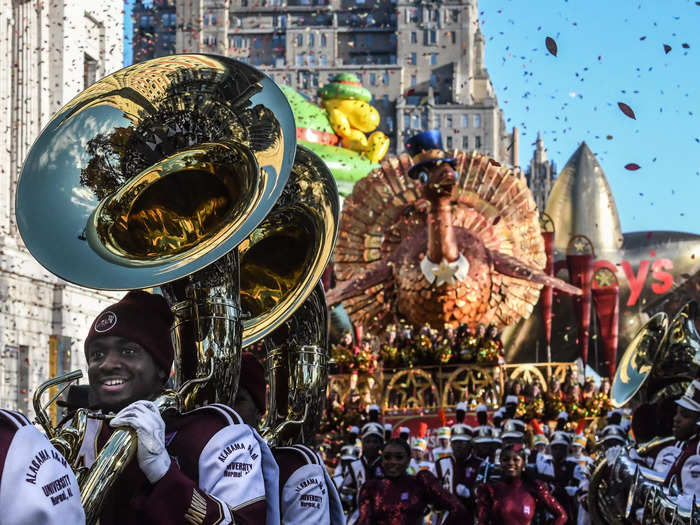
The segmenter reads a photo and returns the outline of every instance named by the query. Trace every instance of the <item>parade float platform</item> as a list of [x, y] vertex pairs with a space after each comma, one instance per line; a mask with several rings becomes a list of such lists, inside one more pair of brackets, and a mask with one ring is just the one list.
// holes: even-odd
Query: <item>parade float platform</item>
[[[477, 405], [483, 403], [489, 405], [489, 411], [498, 407], [508, 380], [519, 380], [525, 383], [539, 382], [544, 395], [552, 378], [564, 381], [568, 370], [577, 365], [573, 362], [486, 364], [452, 364], [408, 367], [395, 369], [377, 368], [373, 373], [358, 371], [347, 373], [334, 373], [329, 376], [329, 398], [351, 409], [356, 405], [375, 403], [381, 407], [384, 422], [392, 424], [395, 429], [399, 426], [416, 427], [420, 421], [431, 427], [441, 426], [441, 421], [453, 419], [456, 403], [466, 401], [469, 407], [466, 423], [473, 425], [477, 424], [474, 411]], [[484, 403], [482, 392], [493, 392], [495, 398], [492, 404]]]

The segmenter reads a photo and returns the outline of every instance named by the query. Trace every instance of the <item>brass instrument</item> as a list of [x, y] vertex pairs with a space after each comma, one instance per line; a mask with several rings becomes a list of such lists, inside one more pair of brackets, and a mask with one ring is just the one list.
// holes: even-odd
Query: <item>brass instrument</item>
[[[650, 469], [639, 466], [629, 458], [629, 448], [617, 447], [617, 457], [613, 456], [614, 452], [604, 455], [594, 467], [589, 483], [588, 508], [592, 523], [602, 523], [610, 525], [619, 525], [630, 523], [629, 519], [637, 488], [643, 476], [649, 483], [654, 482], [658, 484], [663, 483], [663, 478]], [[671, 437], [655, 439], [638, 447], [636, 452], [641, 456], [645, 456], [653, 449], [660, 448], [670, 444], [675, 440]], [[613, 461], [609, 460], [614, 457]]]
[[268, 395], [268, 410], [261, 434], [271, 446], [300, 443], [312, 446], [324, 408], [328, 376], [329, 347], [328, 342], [329, 320], [323, 285], [319, 282], [305, 302], [293, 315], [264, 340], [267, 355]]
[[611, 391], [611, 403], [616, 407], [621, 407], [633, 400], [655, 402], [664, 399], [681, 396], [688, 382], [698, 377], [700, 370], [700, 338], [694, 324], [697, 304], [692, 301], [684, 305], [669, 324], [667, 315], [663, 312], [655, 314], [639, 331], [625, 351], [619, 363]]
[[[95, 83], [66, 105], [49, 123], [28, 154], [17, 188], [17, 225], [29, 252], [48, 270], [66, 280], [89, 288], [122, 290], [160, 286], [175, 315], [175, 391], [167, 391], [155, 402], [162, 409], [186, 410], [209, 402], [233, 403], [237, 389], [242, 341], [250, 344], [274, 330], [311, 293], [332, 252], [338, 213], [338, 199], [334, 181], [321, 161], [305, 149], [297, 151], [294, 119], [286, 98], [272, 80], [248, 65], [223, 57], [203, 55], [173, 55], [130, 66]], [[117, 428], [80, 485], [88, 524], [97, 521], [105, 495], [136, 452], [134, 432]], [[64, 448], [67, 455], [77, 454], [81, 439], [79, 427], [75, 439]], [[39, 416], [54, 441], [70, 430], [56, 430]], [[239, 250], [245, 268], [239, 271]]]
[[[591, 516], [592, 523], [615, 525], [631, 524], [636, 522], [636, 509], [643, 509], [642, 523], [689, 525], [700, 521], [700, 506], [696, 506], [694, 497], [688, 506], [678, 501], [679, 492], [672, 486], [666, 490], [662, 485], [666, 476], [636, 463], [629, 457], [629, 448], [624, 449], [620, 448], [616, 457], [605, 457], [596, 467], [591, 477], [588, 501], [588, 510]], [[641, 455], [645, 455], [648, 449], [667, 445], [673, 442], [673, 437], [661, 439], [656, 439], [640, 447]]]

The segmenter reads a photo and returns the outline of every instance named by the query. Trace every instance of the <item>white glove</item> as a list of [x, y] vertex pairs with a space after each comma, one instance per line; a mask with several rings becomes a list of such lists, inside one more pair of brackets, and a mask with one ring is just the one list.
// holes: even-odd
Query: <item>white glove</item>
[[171, 459], [165, 447], [165, 424], [156, 406], [151, 401], [139, 400], [122, 409], [110, 422], [110, 426], [115, 427], [129, 426], [136, 431], [138, 439], [137, 459], [140, 468], [150, 482], [154, 484], [162, 478], [170, 467]]
[[456, 487], [455, 491], [457, 495], [463, 498], [468, 498], [470, 497], [470, 493], [469, 488], [462, 484], [458, 484]]

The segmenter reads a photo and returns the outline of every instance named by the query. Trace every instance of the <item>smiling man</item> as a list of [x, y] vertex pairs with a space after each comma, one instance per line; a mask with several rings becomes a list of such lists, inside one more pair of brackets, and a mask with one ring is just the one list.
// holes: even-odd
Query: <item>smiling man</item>
[[267, 445], [231, 408], [221, 405], [209, 405], [184, 414], [169, 411], [161, 415], [153, 402], [163, 391], [172, 365], [174, 353], [170, 332], [174, 318], [167, 303], [161, 296], [140, 291], [131, 291], [119, 302], [109, 307], [96, 318], [85, 341], [89, 380], [95, 395], [97, 408], [105, 414], [117, 413], [108, 424], [98, 419], [91, 419], [80, 453], [82, 461], [89, 467], [116, 427], [129, 427], [135, 430], [138, 438], [137, 461], [132, 462], [107, 496], [100, 518], [101, 525], [121, 523], [159, 524], [168, 523], [222, 524], [229, 523], [253, 523], [257, 525], [279, 522], [278, 494], [276, 488], [277, 468]]

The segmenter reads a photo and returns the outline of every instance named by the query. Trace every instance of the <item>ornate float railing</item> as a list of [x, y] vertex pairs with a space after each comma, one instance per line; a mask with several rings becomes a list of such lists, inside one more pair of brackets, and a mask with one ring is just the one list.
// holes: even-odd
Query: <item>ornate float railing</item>
[[373, 373], [362, 372], [335, 374], [331, 374], [329, 382], [329, 394], [344, 404], [352, 396], [358, 396], [365, 403], [377, 403], [385, 410], [409, 411], [432, 411], [441, 409], [450, 410], [461, 400], [473, 405], [482, 402], [482, 392], [491, 392], [499, 398], [504, 391], [505, 383], [509, 380], [519, 379], [526, 383], [538, 380], [544, 394], [552, 377], [563, 381], [567, 372], [574, 364], [569, 362], [556, 362], [554, 363], [523, 363], [487, 366], [481, 365], [441, 365], [391, 369], [378, 369]]

